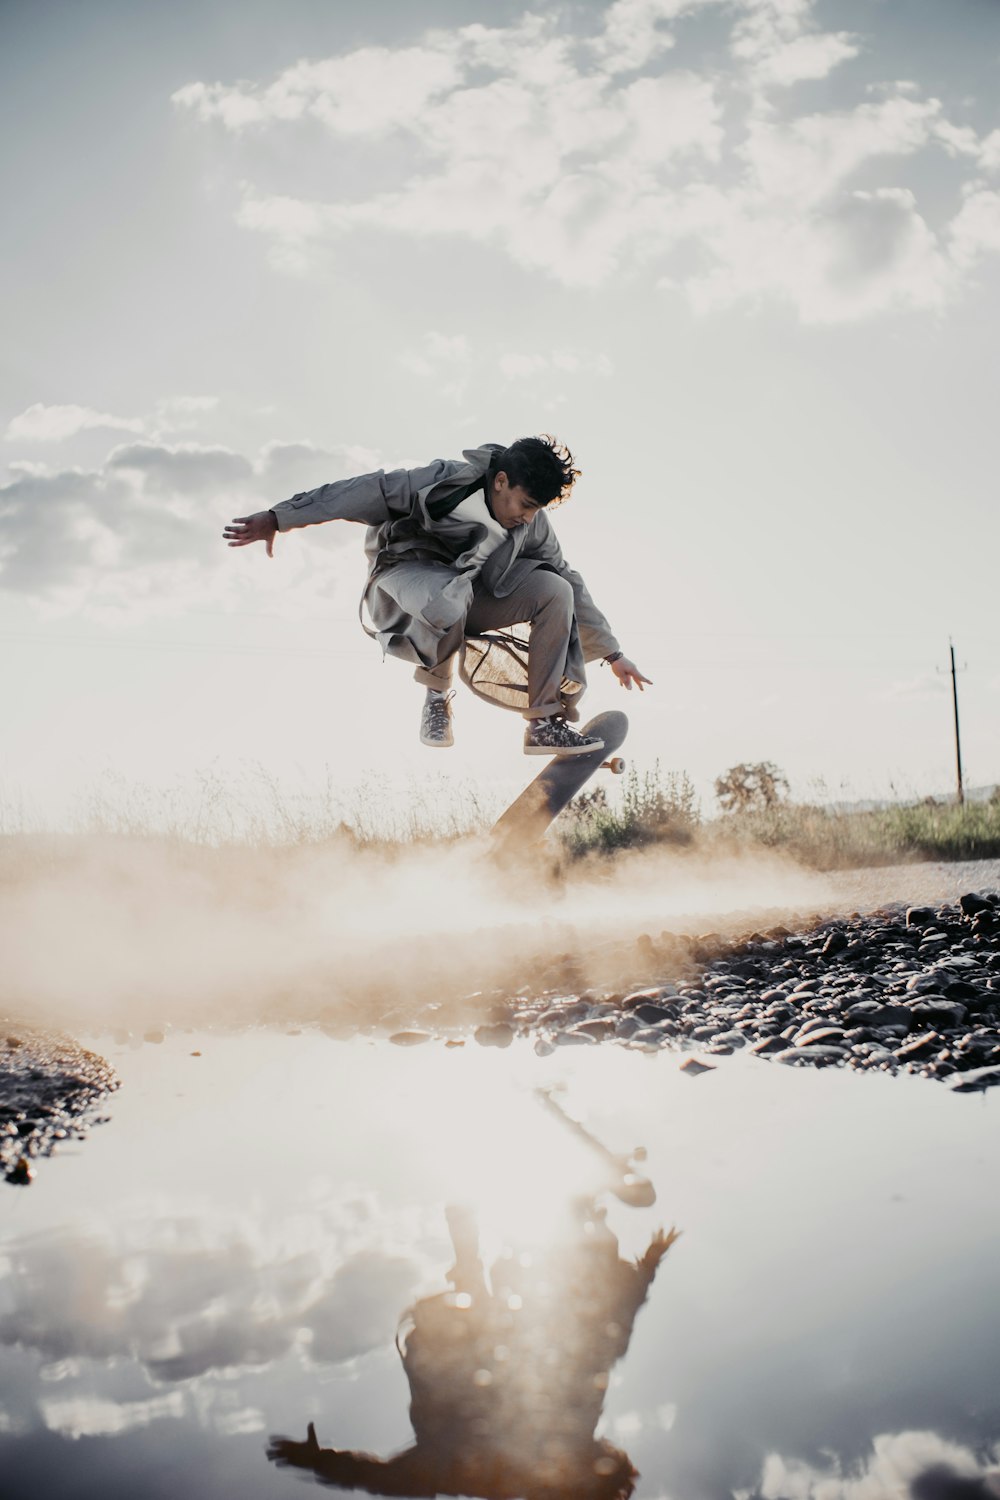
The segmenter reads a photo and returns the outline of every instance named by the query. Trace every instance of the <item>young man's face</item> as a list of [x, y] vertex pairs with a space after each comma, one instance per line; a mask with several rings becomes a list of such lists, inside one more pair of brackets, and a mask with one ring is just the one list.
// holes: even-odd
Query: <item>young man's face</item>
[[506, 529], [513, 529], [529, 523], [542, 507], [534, 500], [522, 486], [511, 485], [505, 472], [501, 470], [494, 478], [490, 499], [490, 505], [495, 519]]

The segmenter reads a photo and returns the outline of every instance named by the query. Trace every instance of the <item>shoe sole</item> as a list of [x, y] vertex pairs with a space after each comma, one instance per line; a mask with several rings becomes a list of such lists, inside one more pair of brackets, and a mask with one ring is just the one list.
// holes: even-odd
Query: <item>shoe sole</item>
[[442, 738], [425, 738], [422, 734], [420, 737], [420, 743], [430, 748], [451, 748], [454, 744], [454, 738], [450, 736], [446, 739]]
[[566, 758], [586, 754], [590, 754], [604, 749], [604, 741], [597, 741], [576, 747], [560, 749], [552, 747], [534, 746], [523, 746], [523, 753], [527, 755], [543, 755], [551, 757]]

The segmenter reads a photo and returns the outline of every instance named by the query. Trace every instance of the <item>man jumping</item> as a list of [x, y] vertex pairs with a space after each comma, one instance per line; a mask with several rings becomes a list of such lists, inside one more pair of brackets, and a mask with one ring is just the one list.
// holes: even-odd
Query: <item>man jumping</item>
[[367, 524], [366, 553], [370, 569], [362, 600], [362, 625], [386, 653], [415, 664], [415, 679], [427, 689], [421, 717], [420, 741], [433, 748], [453, 745], [451, 674], [465, 637], [521, 624], [529, 625], [525, 754], [554, 756], [584, 754], [604, 748], [602, 741], [572, 728], [586, 680], [585, 662], [603, 659], [626, 689], [651, 683], [625, 655], [579, 574], [566, 564], [546, 511], [567, 498], [579, 473], [570, 452], [548, 436], [521, 438], [506, 448], [493, 443], [465, 451], [462, 460], [437, 460], [422, 469], [383, 471], [329, 483], [276, 504], [272, 509], [234, 519], [223, 532], [230, 547], [263, 541], [271, 557], [276, 533], [337, 519]]

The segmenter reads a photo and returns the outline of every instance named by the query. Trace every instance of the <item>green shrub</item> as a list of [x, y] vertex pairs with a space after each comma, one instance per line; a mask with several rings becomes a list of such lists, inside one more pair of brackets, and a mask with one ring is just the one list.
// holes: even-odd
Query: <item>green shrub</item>
[[571, 855], [579, 856], [592, 851], [604, 852], [662, 842], [690, 844], [700, 823], [700, 813], [693, 784], [686, 773], [664, 773], [658, 760], [652, 770], [640, 774], [633, 765], [627, 770], [618, 805], [613, 805], [602, 785], [573, 799], [555, 827], [563, 844]]

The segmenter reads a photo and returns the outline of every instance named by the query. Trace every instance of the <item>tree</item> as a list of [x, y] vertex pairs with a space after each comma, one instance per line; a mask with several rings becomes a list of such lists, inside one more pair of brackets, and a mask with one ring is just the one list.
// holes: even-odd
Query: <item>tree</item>
[[789, 785], [785, 774], [772, 762], [742, 763], [733, 767], [716, 779], [714, 786], [716, 798], [726, 813], [745, 813], [771, 810], [788, 795]]

